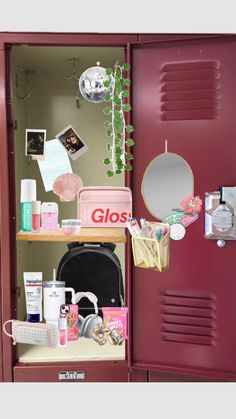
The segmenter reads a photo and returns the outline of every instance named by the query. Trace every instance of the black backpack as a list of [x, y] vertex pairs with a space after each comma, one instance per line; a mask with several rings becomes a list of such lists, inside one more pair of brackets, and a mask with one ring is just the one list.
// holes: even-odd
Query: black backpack
[[[98, 299], [99, 315], [102, 316], [101, 307], [120, 307], [124, 306], [124, 292], [121, 265], [117, 256], [114, 252], [116, 245], [112, 243], [94, 243], [72, 242], [67, 245], [69, 249], [62, 258], [59, 264], [57, 272], [57, 280], [64, 281], [67, 287], [72, 287], [76, 292], [91, 292], [95, 294]], [[82, 298], [79, 304], [79, 314], [85, 317], [90, 314], [94, 314], [94, 308], [91, 302], [86, 298]], [[71, 301], [67, 298], [66, 302], [68, 305]]]

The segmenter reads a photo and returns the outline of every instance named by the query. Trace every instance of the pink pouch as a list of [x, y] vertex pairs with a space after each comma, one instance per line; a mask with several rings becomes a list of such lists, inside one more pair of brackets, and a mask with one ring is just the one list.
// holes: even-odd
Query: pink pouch
[[83, 227], [126, 227], [126, 222], [132, 215], [132, 193], [129, 187], [113, 187], [99, 186], [97, 187], [84, 187], [79, 190], [77, 195], [78, 199], [77, 208], [77, 218], [81, 220]]
[[103, 307], [102, 309], [103, 317], [103, 321], [106, 326], [110, 329], [115, 329], [120, 332], [125, 339], [128, 339], [127, 330], [127, 322], [128, 308], [126, 307], [121, 307], [123, 308], [117, 307]]

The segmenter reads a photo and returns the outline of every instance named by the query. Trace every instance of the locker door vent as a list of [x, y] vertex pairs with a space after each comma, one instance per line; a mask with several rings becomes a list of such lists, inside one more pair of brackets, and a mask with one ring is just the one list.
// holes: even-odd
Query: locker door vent
[[219, 81], [220, 75], [220, 65], [215, 61], [198, 61], [194, 62], [185, 62], [169, 64], [165, 64], [161, 69], [161, 121], [180, 120], [192, 120], [213, 119], [217, 118], [219, 111], [220, 83]]
[[216, 304], [214, 296], [208, 293], [197, 290], [176, 291], [168, 290], [161, 295], [161, 339], [165, 341], [212, 346], [216, 344]]

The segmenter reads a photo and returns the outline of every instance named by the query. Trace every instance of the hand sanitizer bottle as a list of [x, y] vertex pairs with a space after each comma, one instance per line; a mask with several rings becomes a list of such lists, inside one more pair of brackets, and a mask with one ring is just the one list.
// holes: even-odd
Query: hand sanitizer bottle
[[221, 201], [217, 208], [212, 212], [212, 223], [216, 228], [218, 231], [225, 232], [231, 228], [232, 228], [233, 224], [233, 211], [230, 206], [223, 201]]

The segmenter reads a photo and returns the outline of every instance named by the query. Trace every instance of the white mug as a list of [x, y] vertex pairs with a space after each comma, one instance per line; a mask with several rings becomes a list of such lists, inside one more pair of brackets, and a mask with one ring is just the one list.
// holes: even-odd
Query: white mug
[[47, 323], [55, 324], [58, 328], [58, 320], [60, 316], [60, 306], [65, 303], [65, 292], [71, 292], [72, 296], [71, 301], [72, 304], [75, 304], [75, 292], [73, 288], [69, 288], [65, 287], [65, 281], [47, 281], [43, 283], [43, 306], [44, 318]]

